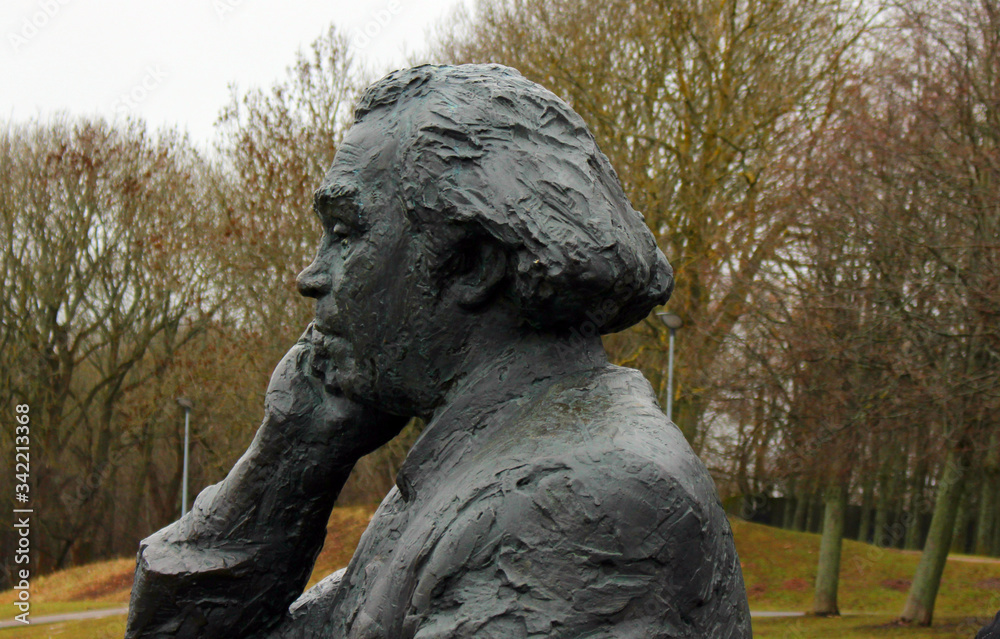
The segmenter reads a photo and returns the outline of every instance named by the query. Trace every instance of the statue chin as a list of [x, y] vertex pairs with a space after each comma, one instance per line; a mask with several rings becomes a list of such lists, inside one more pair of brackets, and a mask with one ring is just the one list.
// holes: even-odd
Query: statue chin
[[347, 361], [347, 345], [343, 338], [327, 335], [321, 332], [314, 325], [310, 332], [309, 339], [312, 349], [311, 371], [313, 375], [322, 381], [326, 391], [338, 396], [344, 395], [342, 384], [342, 371], [352, 368]]

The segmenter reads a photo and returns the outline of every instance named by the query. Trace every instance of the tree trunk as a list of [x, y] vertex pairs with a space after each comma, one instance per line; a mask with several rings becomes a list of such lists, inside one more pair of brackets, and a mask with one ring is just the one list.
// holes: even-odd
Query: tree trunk
[[810, 493], [808, 500], [806, 523], [805, 528], [806, 532], [817, 532], [816, 527], [816, 520], [817, 507], [822, 503], [822, 499], [818, 493]]
[[797, 531], [805, 531], [806, 511], [809, 504], [808, 490], [805, 482], [798, 487], [796, 495], [796, 503], [793, 521], [793, 529]]
[[901, 617], [903, 622], [914, 622], [928, 627], [932, 622], [934, 605], [945, 565], [959, 505], [959, 498], [962, 492], [965, 469], [968, 459], [968, 453], [964, 451], [951, 451], [948, 456], [944, 471], [938, 484], [933, 515], [924, 547]]
[[903, 526], [905, 508], [904, 491], [906, 476], [906, 464], [905, 457], [896, 472], [892, 477], [890, 490], [892, 507], [891, 515], [893, 523], [887, 537], [890, 545], [901, 549], [905, 547], [905, 540], [906, 530]]
[[837, 598], [846, 506], [848, 493], [845, 481], [828, 488], [825, 495], [825, 511], [823, 521], [823, 530], [818, 562], [813, 611], [817, 616], [832, 616], [839, 615]]
[[1000, 474], [1000, 437], [995, 431], [991, 437], [988, 451], [984, 463], [984, 471], [980, 486], [979, 503], [974, 551], [978, 555], [988, 555], [992, 552], [993, 533], [996, 523], [998, 474]]
[[863, 488], [860, 519], [857, 540], [861, 542], [867, 542], [871, 534], [874, 482], [870, 479], [865, 481]]
[[796, 488], [796, 478], [792, 477], [788, 482], [785, 493], [786, 497], [784, 501], [784, 506], [782, 512], [782, 518], [781, 527], [784, 529], [790, 529], [794, 521], [794, 512]]
[[955, 518], [954, 527], [950, 549], [950, 553], [959, 554], [964, 554], [966, 551], [967, 533], [969, 516], [971, 514], [965, 489], [965, 484], [963, 481], [963, 490], [957, 497], [959, 503], [957, 513]]
[[995, 556], [1000, 557], [1000, 522], [996, 522], [996, 524], [994, 527], [994, 534], [992, 548], [992, 555]]
[[[672, 419], [684, 435], [689, 444], [694, 448], [696, 453], [700, 452], [699, 448], [698, 429], [700, 420], [705, 411], [706, 401], [700, 396], [679, 397], [675, 396], [673, 407], [674, 414]], [[675, 385], [677, 382], [677, 373], [675, 369]]]
[[892, 470], [888, 467], [890, 462], [886, 460], [883, 464], [878, 477], [878, 490], [874, 523], [873, 540], [875, 545], [882, 547], [889, 545], [887, 532], [888, 524], [889, 507], [891, 502], [889, 492], [889, 478]]
[[[921, 508], [927, 472], [927, 461], [921, 457], [917, 462], [910, 485], [910, 497], [908, 507], [908, 524], [906, 529], [904, 546], [908, 549], [919, 549], [921, 540]], [[921, 451], [917, 450], [918, 456]]]

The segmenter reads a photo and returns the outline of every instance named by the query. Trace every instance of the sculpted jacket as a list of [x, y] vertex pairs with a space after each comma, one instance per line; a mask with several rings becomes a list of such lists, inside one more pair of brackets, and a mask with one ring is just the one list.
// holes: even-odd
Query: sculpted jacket
[[713, 482], [676, 427], [661, 413], [648, 382], [636, 371], [609, 365], [538, 381], [527, 394], [482, 399], [495, 385], [482, 383], [436, 416], [409, 454], [390, 493], [379, 507], [348, 567], [327, 578], [289, 604], [302, 590], [309, 571], [286, 569], [283, 557], [305, 554], [308, 569], [322, 545], [324, 531], [312, 530], [254, 544], [212, 537], [213, 513], [206, 508], [226, 482], [204, 490], [187, 517], [141, 542], [127, 637], [229, 637], [393, 639], [522, 638], [535, 637], [743, 639], [752, 636], [745, 590], [729, 524], [719, 504]]

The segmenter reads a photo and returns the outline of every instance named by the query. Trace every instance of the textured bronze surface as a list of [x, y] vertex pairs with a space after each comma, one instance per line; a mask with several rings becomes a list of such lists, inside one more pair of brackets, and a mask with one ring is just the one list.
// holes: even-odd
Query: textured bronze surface
[[[299, 277], [300, 291], [316, 300], [316, 319], [275, 370], [267, 392], [264, 420], [249, 449], [224, 481], [203, 491], [187, 516], [141, 542], [127, 637], [505, 638], [540, 637], [742, 639], [751, 635], [744, 585], [730, 530], [707, 471], [659, 406], [640, 372], [609, 365], [599, 335], [631, 326], [669, 298], [673, 273], [581, 118], [553, 94], [504, 66], [470, 65], [458, 67], [426, 66], [395, 72], [369, 88], [314, 202], [325, 233], [315, 261]], [[358, 458], [390, 440], [414, 414], [429, 420], [346, 568], [302, 593], [324, 538], [330, 508]]]

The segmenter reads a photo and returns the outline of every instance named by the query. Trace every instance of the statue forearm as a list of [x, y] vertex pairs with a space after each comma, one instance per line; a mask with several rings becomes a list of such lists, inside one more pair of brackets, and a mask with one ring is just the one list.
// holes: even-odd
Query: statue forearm
[[180, 520], [143, 541], [139, 553], [127, 637], [154, 637], [251, 636], [283, 616], [288, 606], [304, 588], [325, 538], [326, 526], [333, 504], [354, 465], [354, 458], [337, 459], [337, 446], [316, 447], [299, 442], [286, 445], [280, 455], [264, 441], [275, 424], [269, 414], [252, 445], [223, 482], [204, 489], [191, 510]]
[[249, 448], [223, 481], [204, 490], [184, 517], [144, 540], [140, 547], [130, 609], [127, 638], [224, 636], [236, 638], [258, 634], [284, 616], [290, 603], [303, 591], [324, 541], [331, 508], [357, 460], [397, 433], [406, 420], [369, 409], [326, 389], [312, 371], [312, 353], [308, 343], [301, 339], [276, 368], [267, 392], [265, 418]]
[[356, 454], [335, 442], [317, 442], [283, 436], [281, 419], [269, 412], [250, 447], [236, 464], [224, 481], [205, 490], [196, 500], [191, 512], [176, 524], [191, 530], [188, 534], [193, 540], [210, 545], [217, 542], [237, 538], [255, 542], [265, 538], [274, 541], [302, 535], [308, 527], [307, 522], [320, 521], [315, 525], [324, 530], [333, 504], [358, 458]]

